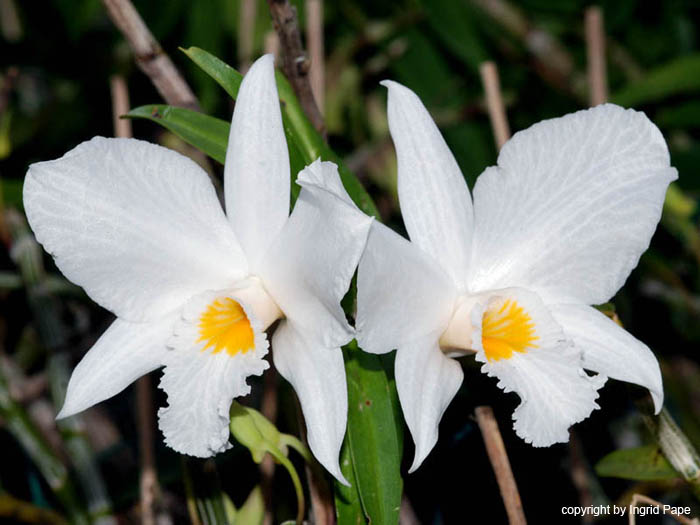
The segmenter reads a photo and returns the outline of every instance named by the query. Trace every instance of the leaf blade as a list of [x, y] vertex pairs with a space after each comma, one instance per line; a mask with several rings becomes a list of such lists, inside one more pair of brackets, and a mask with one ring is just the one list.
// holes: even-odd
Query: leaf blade
[[226, 121], [187, 109], [159, 104], [142, 106], [132, 109], [125, 117], [146, 119], [158, 123], [188, 143], [199, 149], [212, 158], [223, 164], [225, 159], [230, 124]]
[[639, 447], [631, 448], [614, 451], [603, 457], [595, 466], [595, 471], [599, 476], [608, 477], [614, 477], [633, 480], [644, 481], [664, 480], [681, 477], [666, 459], [657, 445], [646, 445]]

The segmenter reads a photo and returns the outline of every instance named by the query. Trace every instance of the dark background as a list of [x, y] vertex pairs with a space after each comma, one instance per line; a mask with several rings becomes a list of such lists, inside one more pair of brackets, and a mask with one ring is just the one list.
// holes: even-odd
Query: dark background
[[[470, 185], [484, 168], [495, 163], [496, 154], [477, 68], [486, 58], [497, 62], [511, 130], [515, 132], [543, 119], [561, 115], [588, 106], [583, 13], [588, 4], [577, 0], [500, 2], [437, 0], [399, 2], [350, 0], [325, 4], [326, 87], [325, 117], [331, 146], [344, 157], [374, 197], [385, 221], [403, 233], [395, 189], [395, 158], [385, 117], [386, 93], [377, 82], [391, 77], [416, 91], [438, 122]], [[129, 49], [97, 0], [56, 0], [40, 2], [1, 0], [3, 24], [0, 36], [0, 164], [3, 247], [0, 251], [0, 348], [5, 376], [11, 375], [8, 359], [27, 377], [52, 376], [57, 354], [69, 371], [109, 323], [111, 316], [64, 283], [46, 258], [47, 272], [57, 278], [50, 304], [60, 335], [47, 341], [33, 290], [15, 281], [19, 268], [12, 256], [12, 209], [21, 212], [21, 182], [30, 162], [55, 158], [94, 135], [113, 135], [109, 77], [116, 73], [126, 76], [133, 106], [162, 101], [148, 80], [134, 65]], [[700, 193], [700, 93], [699, 3], [688, 1], [653, 2], [614, 0], [600, 3], [605, 17], [610, 100], [644, 111], [662, 129], [680, 176], [650, 248], [613, 304], [626, 329], [652, 347], [663, 366], [667, 407], [694, 444], [700, 445], [700, 369], [697, 356], [700, 327], [698, 197]], [[422, 523], [506, 523], [506, 516], [473, 414], [474, 406], [491, 404], [497, 416], [530, 523], [578, 522], [561, 516], [561, 506], [579, 505], [587, 496], [595, 504], [624, 504], [634, 491], [671, 503], [699, 506], [679, 480], [640, 482], [595, 476], [593, 465], [610, 451], [651, 442], [633, 401], [645, 393], [620, 382], [608, 381], [598, 402], [602, 408], [573, 429], [573, 443], [535, 450], [514, 435], [510, 420], [518, 396], [503, 393], [465, 357], [465, 383], [443, 418], [440, 441], [418, 472], [404, 477], [407, 496]], [[166, 2], [135, 2], [146, 23], [193, 87], [205, 112], [229, 120], [233, 106], [228, 96], [177, 49], [198, 45], [236, 67], [239, 3], [232, 0], [170, 0]], [[89, 412], [84, 424], [115, 514], [123, 523], [138, 519], [138, 448], [133, 387]], [[0, 411], [0, 493], [67, 514], [10, 424], [17, 414]], [[176, 522], [187, 520], [182, 465], [201, 486], [218, 484], [209, 464], [181, 458], [162, 444], [156, 433], [157, 459], [165, 506]], [[258, 482], [258, 469], [241, 446], [215, 459], [219, 483], [237, 506]], [[294, 516], [293, 492], [285, 474], [279, 470], [275, 483], [276, 522]], [[280, 428], [296, 433], [293, 391], [280, 379]], [[135, 122], [134, 136], [182, 149], [178, 139], [149, 122]], [[256, 56], [262, 52], [264, 35], [272, 29], [265, 1], [258, 4], [255, 38]], [[527, 43], [536, 35], [547, 34], [555, 46], [536, 54]], [[17, 405], [30, 421], [52, 419], [32, 412], [35, 401]], [[60, 450], [71, 440], [64, 428], [54, 451], [45, 452], [61, 460]], [[506, 5], [506, 15], [494, 16], [485, 5]], [[80, 466], [69, 464], [72, 480], [81, 478]], [[673, 522], [647, 516], [640, 524]], [[409, 434], [404, 459], [413, 458]], [[572, 480], [573, 470], [584, 476], [578, 486]], [[80, 506], [86, 501], [75, 481]], [[156, 403], [163, 404], [160, 392], [153, 388]], [[7, 10], [13, 8], [18, 17], [15, 24]], [[212, 163], [218, 177], [222, 167]], [[623, 523], [619, 518], [601, 522]]]

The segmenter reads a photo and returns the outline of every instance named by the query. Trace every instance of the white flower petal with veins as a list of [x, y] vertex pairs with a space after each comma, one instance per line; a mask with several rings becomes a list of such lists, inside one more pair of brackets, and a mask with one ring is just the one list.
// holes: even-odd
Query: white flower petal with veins
[[63, 406], [57, 417], [62, 418], [71, 416], [115, 395], [123, 390], [138, 378], [162, 366], [164, 357], [167, 353], [166, 342], [171, 335], [176, 318], [176, 314], [171, 314], [158, 321], [147, 323], [131, 323], [118, 319], [107, 329], [74, 369], [69, 381]]
[[287, 145], [282, 124], [281, 111], [274, 76], [273, 55], [265, 55], [254, 63], [242, 81], [233, 115], [226, 157], [224, 178], [226, 209], [228, 217], [251, 263], [255, 265], [278, 234], [289, 216], [290, 184], [290, 169]]
[[398, 190], [402, 215], [411, 241], [435, 258], [460, 290], [464, 290], [471, 253], [472, 232], [474, 220], [470, 193], [460, 169], [456, 161], [435, 124], [420, 100], [412, 91], [395, 82], [387, 81], [382, 83], [389, 89], [388, 118], [392, 137], [396, 147], [399, 173]]
[[273, 356], [275, 365], [282, 376], [291, 383], [298, 395], [305, 419], [309, 446], [314, 455], [327, 470], [343, 484], [350, 485], [341, 473], [339, 462], [339, 455], [345, 433], [347, 422], [347, 389], [343, 357], [339, 347], [327, 348], [318, 341], [306, 340], [289, 320], [282, 320], [273, 337], [274, 352]]
[[668, 149], [659, 130], [641, 113], [607, 104], [554, 119], [544, 121], [516, 134], [504, 146], [498, 158], [498, 167], [488, 169], [480, 175], [474, 189], [475, 229], [469, 285], [474, 292], [517, 285], [535, 291], [548, 302], [598, 304], [608, 301], [622, 285], [646, 249], [660, 219], [665, 193], [669, 183], [677, 178], [676, 170], [670, 167]]
[[437, 340], [438, 334], [431, 334], [411, 342], [400, 345], [396, 356], [395, 373], [398, 393], [406, 422], [415, 442], [415, 457], [409, 472], [415, 471], [433, 448], [438, 438], [438, 425], [445, 410], [456, 394], [462, 384], [463, 374], [460, 364], [442, 353]]
[[126, 321], [139, 322], [155, 319], [180, 306], [194, 294], [208, 288], [220, 288], [247, 274], [246, 259], [227, 221], [207, 174], [192, 160], [166, 148], [135, 139], [109, 139], [97, 137], [79, 145], [60, 159], [32, 164], [24, 183], [24, 203], [29, 223], [38, 240], [54, 258], [57, 266], [69, 280], [83, 287], [93, 300]]

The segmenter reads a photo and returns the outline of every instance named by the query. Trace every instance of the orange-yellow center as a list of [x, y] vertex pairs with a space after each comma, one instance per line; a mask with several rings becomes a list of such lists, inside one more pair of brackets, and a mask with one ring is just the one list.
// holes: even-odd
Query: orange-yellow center
[[502, 303], [489, 306], [483, 314], [482, 325], [482, 343], [487, 359], [496, 361], [511, 358], [514, 352], [524, 353], [530, 348], [538, 348], [534, 342], [538, 340], [535, 329], [535, 325], [531, 317], [515, 300], [507, 299]]
[[231, 356], [254, 349], [254, 333], [248, 318], [241, 305], [233, 299], [227, 297], [215, 299], [207, 308], [200, 318], [199, 327], [200, 336], [196, 343], [206, 342], [202, 351], [213, 349], [211, 353], [216, 354], [224, 350]]

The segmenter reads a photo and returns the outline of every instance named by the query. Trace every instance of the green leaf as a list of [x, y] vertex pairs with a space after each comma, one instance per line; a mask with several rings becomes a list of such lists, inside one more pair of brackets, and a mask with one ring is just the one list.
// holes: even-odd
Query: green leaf
[[245, 502], [236, 513], [233, 523], [235, 525], [262, 525], [264, 521], [265, 509], [264, 504], [264, 500], [261, 488], [257, 485], [251, 492]]
[[[276, 74], [277, 84], [282, 110], [283, 122], [291, 157], [298, 152], [300, 159], [292, 158], [291, 162], [293, 170], [301, 165], [305, 166], [319, 158], [337, 163], [341, 179], [349, 195], [361, 210], [369, 215], [380, 217], [371, 198], [354, 174], [348, 170], [344, 163], [331, 149], [307, 118], [286, 78], [278, 70]], [[242, 79], [242, 75], [219, 59], [199, 48], [191, 47], [183, 51], [224, 89], [232, 98], [236, 98]], [[293, 176], [298, 172], [293, 171]]]
[[611, 102], [625, 106], [635, 106], [657, 101], [672, 95], [700, 90], [700, 54], [693, 54], [676, 59], [664, 65], [650, 71], [641, 79], [632, 83], [618, 92], [611, 96]]
[[42, 475], [58, 500], [66, 511], [71, 523], [82, 525], [90, 522], [81, 501], [78, 497], [68, 472], [60, 458], [56, 456], [49, 444], [47, 443], [22, 406], [14, 401], [10, 395], [8, 383], [3, 370], [0, 366], [0, 416], [4, 421], [4, 428], [17, 440], [33, 463]]
[[337, 480], [334, 480], [334, 495], [337, 523], [340, 525], [361, 525], [366, 523], [360, 500], [360, 496], [357, 489], [357, 483], [350, 453], [350, 448], [347, 442], [348, 439], [347, 434], [341, 450], [340, 461], [341, 471], [345, 478], [351, 483], [350, 487], [340, 484]]
[[[393, 377], [390, 371], [393, 370], [393, 355], [379, 356], [362, 352], [354, 341], [344, 349], [348, 388], [348, 429], [341, 457], [350, 457], [355, 480], [350, 480], [357, 491], [363, 511], [373, 525], [397, 524], [403, 486], [400, 470], [403, 445], [403, 426]], [[357, 524], [357, 517], [350, 512], [338, 513], [338, 524]], [[338, 511], [354, 509], [351, 491], [341, 491], [337, 497], [342, 498], [349, 503]]]
[[130, 118], [143, 118], [158, 123], [178, 136], [188, 143], [199, 149], [212, 158], [223, 164], [225, 160], [226, 150], [230, 126], [228, 122], [187, 109], [165, 105], [145, 105], [132, 110], [125, 115]]
[[197, 47], [191, 47], [187, 49], [180, 48], [189, 58], [220, 85], [235, 100], [237, 96], [243, 77], [240, 73], [230, 66], [213, 55]]
[[614, 477], [642, 481], [664, 480], [680, 477], [667, 460], [657, 445], [648, 445], [639, 447], [614, 451], [601, 459], [595, 466], [596, 473], [600, 476], [607, 477]]

